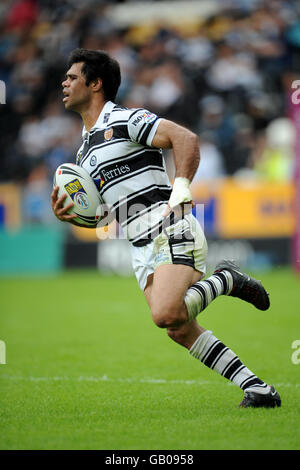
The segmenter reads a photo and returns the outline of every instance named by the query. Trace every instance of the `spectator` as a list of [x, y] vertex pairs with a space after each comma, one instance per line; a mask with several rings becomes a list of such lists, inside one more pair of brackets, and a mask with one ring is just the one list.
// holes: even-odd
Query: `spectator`
[[274, 120], [267, 126], [265, 138], [262, 141], [262, 147], [254, 154], [254, 169], [260, 179], [267, 181], [278, 181], [282, 182], [291, 181], [293, 176], [293, 153], [295, 142], [295, 129], [292, 123], [288, 118], [282, 117]]

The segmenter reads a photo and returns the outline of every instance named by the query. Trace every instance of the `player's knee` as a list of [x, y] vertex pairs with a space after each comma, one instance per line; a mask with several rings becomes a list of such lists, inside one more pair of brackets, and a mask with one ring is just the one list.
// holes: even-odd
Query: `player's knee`
[[165, 315], [153, 315], [152, 317], [155, 324], [160, 328], [168, 328], [176, 325], [177, 323], [178, 325], [178, 320], [174, 315], [170, 316], [163, 314]]
[[171, 304], [170, 305], [157, 307], [151, 309], [152, 313], [152, 317], [155, 324], [160, 328], [168, 328], [175, 327], [182, 324], [186, 321], [186, 317], [182, 314], [181, 309]]

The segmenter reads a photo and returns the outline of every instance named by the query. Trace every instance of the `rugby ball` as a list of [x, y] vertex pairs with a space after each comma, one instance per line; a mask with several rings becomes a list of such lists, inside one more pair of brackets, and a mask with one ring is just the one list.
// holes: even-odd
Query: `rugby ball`
[[87, 226], [94, 226], [102, 219], [102, 209], [103, 201], [93, 180], [87, 171], [81, 167], [72, 163], [64, 163], [57, 168], [54, 175], [53, 186], [54, 187], [59, 185], [58, 198], [65, 194], [67, 195], [64, 203], [64, 207], [71, 202], [75, 205], [70, 209], [69, 213], [75, 213], [77, 216], [74, 221]]

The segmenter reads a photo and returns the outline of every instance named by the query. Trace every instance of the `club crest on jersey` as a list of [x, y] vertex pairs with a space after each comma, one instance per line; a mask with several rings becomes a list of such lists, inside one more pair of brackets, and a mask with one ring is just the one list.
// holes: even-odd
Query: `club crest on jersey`
[[101, 189], [104, 183], [104, 179], [101, 178], [100, 181], [100, 189]]
[[107, 141], [111, 140], [111, 139], [113, 136], [113, 128], [109, 128], [105, 130], [104, 135], [104, 139]]

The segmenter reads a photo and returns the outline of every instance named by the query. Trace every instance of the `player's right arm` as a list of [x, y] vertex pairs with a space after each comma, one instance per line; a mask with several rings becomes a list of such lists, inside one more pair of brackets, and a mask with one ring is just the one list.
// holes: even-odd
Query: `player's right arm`
[[[59, 186], [56, 186], [53, 190], [51, 194], [51, 206], [53, 211], [55, 215], [60, 221], [64, 222], [68, 222], [79, 227], [90, 228], [87, 226], [74, 221], [77, 215], [73, 213], [68, 213], [74, 205], [72, 202], [64, 206], [64, 202], [67, 196], [68, 195], [64, 194], [58, 198]], [[89, 227], [94, 229], [96, 226]]]
[[171, 195], [168, 204], [169, 208], [165, 211], [164, 216], [167, 216], [171, 211], [180, 214], [189, 212], [194, 205], [190, 188], [190, 184], [198, 167], [200, 159], [199, 142], [198, 136], [191, 131], [171, 121], [163, 119], [158, 126], [152, 142], [152, 146], [165, 149], [171, 149], [172, 147], [176, 172]]
[[200, 159], [199, 142], [198, 136], [191, 131], [171, 121], [160, 118], [156, 115], [145, 109], [138, 109], [133, 112], [128, 121], [128, 129], [129, 135], [133, 141], [143, 145], [160, 149], [172, 149], [173, 151], [176, 173], [172, 192], [168, 204], [169, 207], [163, 215], [166, 216], [173, 210], [181, 214], [182, 210], [190, 211], [193, 204], [190, 184], [198, 167]]

